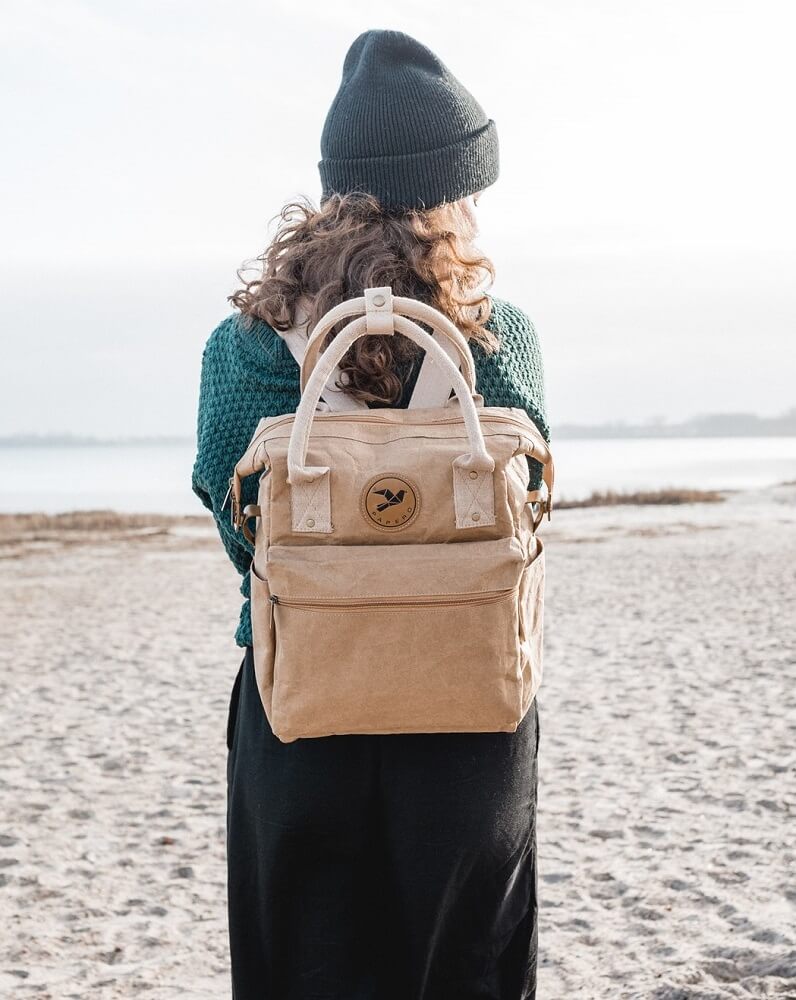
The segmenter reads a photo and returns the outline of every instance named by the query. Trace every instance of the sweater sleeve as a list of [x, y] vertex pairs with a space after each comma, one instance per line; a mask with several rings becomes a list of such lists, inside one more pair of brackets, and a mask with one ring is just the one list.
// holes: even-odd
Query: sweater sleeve
[[[544, 369], [538, 334], [530, 318], [518, 307], [499, 299], [493, 299], [488, 328], [497, 335], [501, 345], [496, 353], [489, 354], [477, 346], [472, 347], [476, 362], [477, 388], [484, 397], [485, 405], [515, 407], [525, 410], [548, 444], [550, 437], [545, 398]], [[542, 466], [538, 461], [529, 458], [529, 489], [540, 489], [542, 482]]]
[[[247, 447], [261, 417], [292, 411], [298, 402], [298, 369], [285, 346], [263, 325], [245, 330], [236, 314], [232, 314], [214, 329], [205, 345], [202, 358], [196, 431], [196, 453], [192, 473], [192, 490], [212, 514], [226, 553], [241, 577], [240, 591], [246, 600], [242, 608], [238, 638], [243, 645], [248, 632], [249, 571], [254, 548], [231, 523], [229, 503], [225, 501], [234, 466]], [[249, 476], [242, 483], [242, 504], [257, 503], [258, 476]]]
[[229, 480], [237, 458], [244, 451], [250, 437], [249, 421], [241, 420], [239, 430], [230, 416], [228, 406], [233, 388], [231, 371], [225, 364], [226, 345], [234, 317], [230, 317], [219, 325], [211, 334], [203, 351], [198, 402], [196, 454], [192, 472], [192, 489], [206, 508], [211, 511], [226, 552], [239, 574], [243, 576], [240, 592], [248, 597], [248, 572], [253, 551], [243, 534], [235, 531], [230, 519], [229, 505], [224, 506]]

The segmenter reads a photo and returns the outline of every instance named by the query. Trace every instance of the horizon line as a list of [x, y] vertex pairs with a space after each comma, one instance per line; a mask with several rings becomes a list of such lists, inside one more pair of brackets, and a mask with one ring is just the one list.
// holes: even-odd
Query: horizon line
[[[739, 411], [697, 415], [677, 422], [654, 417], [638, 422], [621, 419], [595, 423], [565, 422], [553, 426], [552, 437], [565, 438], [598, 436], [621, 437], [703, 436], [744, 436], [759, 435], [763, 432], [786, 436], [796, 436], [796, 405], [777, 416], [767, 417], [752, 413]], [[45, 446], [121, 446], [183, 444], [196, 443], [196, 434], [121, 435], [105, 438], [73, 432], [23, 432], [0, 435], [0, 447]]]

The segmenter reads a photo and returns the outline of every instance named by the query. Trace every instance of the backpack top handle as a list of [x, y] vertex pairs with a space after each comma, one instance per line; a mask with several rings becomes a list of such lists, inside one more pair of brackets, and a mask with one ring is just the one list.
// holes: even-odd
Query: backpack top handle
[[398, 329], [394, 319], [404, 316], [424, 322], [440, 335], [438, 342], [449, 358], [460, 365], [466, 381], [471, 388], [471, 395], [475, 395], [475, 374], [473, 358], [466, 338], [444, 314], [432, 307], [415, 299], [393, 296], [391, 286], [367, 288], [363, 296], [346, 300], [329, 310], [320, 320], [309, 337], [301, 367], [301, 389], [304, 393], [312, 372], [318, 361], [324, 339], [332, 328], [343, 319], [365, 313], [368, 321], [366, 333], [374, 335], [392, 335]]
[[[386, 328], [388, 319], [394, 329], [422, 347], [451, 381], [461, 408], [461, 413], [470, 447], [469, 453], [457, 457], [452, 464], [452, 488], [457, 528], [473, 527], [465, 518], [475, 495], [494, 496], [493, 478], [495, 462], [487, 449], [473, 395], [473, 387], [435, 339], [409, 318], [392, 313], [390, 308], [390, 315], [361, 316], [348, 323], [323, 353], [310, 376], [296, 411], [288, 445], [287, 463], [288, 469], [287, 481], [291, 491], [291, 521], [294, 532], [332, 533], [331, 516], [330, 468], [326, 466], [307, 466], [306, 460], [312, 426], [318, 401], [333, 370], [350, 346], [361, 337], [369, 335], [368, 327], [378, 332]], [[494, 523], [494, 510], [485, 508], [478, 525], [484, 528]], [[383, 308], [375, 301], [375, 310]]]
[[[307, 467], [305, 461], [316, 406], [330, 373], [348, 348], [358, 339], [368, 335], [368, 317], [360, 317], [350, 322], [333, 340], [316, 365], [304, 391], [295, 416], [288, 449], [288, 482], [292, 485], [311, 483], [330, 471], [325, 467]], [[487, 451], [473, 396], [473, 388], [463, 373], [459, 371], [435, 339], [407, 317], [394, 314], [391, 319], [394, 329], [426, 349], [451, 380], [458, 397], [471, 451], [456, 461], [466, 470], [491, 472], [494, 468], [494, 460]]]

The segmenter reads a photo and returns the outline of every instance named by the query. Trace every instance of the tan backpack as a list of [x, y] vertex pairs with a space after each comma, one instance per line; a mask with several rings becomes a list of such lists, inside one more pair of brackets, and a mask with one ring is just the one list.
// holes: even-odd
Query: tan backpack
[[[552, 506], [553, 462], [549, 448], [527, 413], [519, 408], [486, 407], [475, 391], [474, 361], [465, 338], [443, 314], [422, 302], [393, 296], [388, 286], [340, 304], [323, 317], [308, 340], [295, 328], [283, 335], [301, 364], [302, 397], [296, 413], [262, 419], [231, 480], [232, 519], [256, 547], [250, 571], [254, 662], [259, 692], [273, 732], [282, 742], [331, 734], [514, 731], [525, 715], [542, 680], [544, 553], [535, 531]], [[397, 333], [408, 336], [426, 351], [409, 408], [368, 408], [328, 385], [342, 357], [358, 337]], [[258, 503], [241, 510], [241, 478], [260, 472]], [[528, 492], [528, 455], [543, 463], [546, 492]], [[337, 322], [355, 315], [323, 352], [320, 345]], [[409, 317], [429, 325], [438, 336], [429, 335]]]

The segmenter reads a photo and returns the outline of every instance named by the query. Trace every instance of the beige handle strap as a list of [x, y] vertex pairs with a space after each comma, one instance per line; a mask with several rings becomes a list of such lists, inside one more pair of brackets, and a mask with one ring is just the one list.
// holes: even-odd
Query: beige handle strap
[[[342, 356], [357, 339], [368, 334], [369, 317], [365, 316], [353, 320], [338, 334], [320, 358], [310, 377], [295, 416], [288, 448], [288, 482], [291, 488], [291, 510], [293, 531], [328, 533], [332, 531], [330, 501], [330, 471], [328, 467], [306, 465], [306, 458], [316, 405], [328, 377]], [[453, 461], [453, 493], [457, 527], [484, 527], [494, 523], [494, 489], [493, 480], [494, 460], [487, 451], [476, 407], [466, 380], [434, 338], [405, 316], [393, 314], [391, 321], [396, 331], [410, 338], [430, 354], [450, 378], [459, 401], [471, 451]]]
[[[370, 333], [390, 335], [396, 328], [390, 317], [402, 315], [428, 324], [436, 333], [441, 334], [439, 343], [445, 344], [446, 352], [452, 357], [457, 355], [465, 379], [470, 389], [471, 395], [475, 393], [475, 375], [473, 359], [467, 340], [449, 319], [431, 306], [416, 300], [392, 295], [390, 285], [366, 290], [364, 296], [344, 301], [325, 314], [314, 329], [308, 341], [302, 366], [301, 387], [304, 392], [310, 376], [318, 361], [323, 341], [331, 329], [343, 319], [364, 313], [371, 316]], [[433, 376], [425, 376], [430, 379], [438, 380], [439, 366], [435, 367]], [[445, 398], [451, 394], [449, 387]], [[437, 389], [435, 399], [440, 395]]]
[[[329, 470], [325, 468], [308, 468], [305, 463], [315, 407], [325, 384], [334, 366], [356, 340], [367, 335], [367, 317], [361, 317], [352, 321], [336, 336], [315, 367], [302, 396], [293, 425], [288, 451], [288, 482], [292, 485], [311, 482]], [[463, 375], [454, 365], [437, 342], [416, 324], [404, 316], [394, 315], [392, 321], [396, 330], [426, 349], [440, 366], [447, 371], [461, 406], [462, 414], [471, 449], [470, 455], [462, 456], [462, 466], [469, 470], [492, 470], [495, 462], [487, 452], [477, 411], [469, 387]]]

